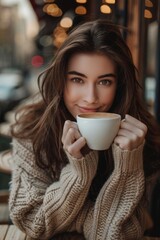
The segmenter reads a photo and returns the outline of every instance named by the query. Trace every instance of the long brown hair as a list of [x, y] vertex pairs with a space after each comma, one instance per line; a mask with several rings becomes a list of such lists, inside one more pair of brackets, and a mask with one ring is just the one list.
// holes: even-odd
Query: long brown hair
[[[53, 63], [38, 77], [40, 93], [42, 97], [39, 101], [30, 105], [23, 107], [23, 112], [17, 120], [12, 129], [12, 135], [17, 138], [28, 139], [32, 141], [37, 164], [42, 167], [46, 167], [50, 169], [55, 177], [58, 177], [63, 166], [67, 163], [67, 159], [64, 154], [61, 139], [64, 122], [67, 119], [74, 120], [68, 111], [67, 111], [63, 101], [63, 91], [65, 83], [67, 65], [70, 58], [74, 53], [81, 52], [98, 52], [108, 56], [115, 62], [117, 67], [118, 83], [116, 96], [110, 111], [118, 113], [123, 117], [127, 113], [147, 124], [148, 130], [144, 152], [144, 163], [145, 171], [147, 175], [151, 174], [160, 164], [159, 155], [160, 157], [160, 133], [158, 125], [150, 113], [145, 110], [146, 107], [141, 98], [142, 94], [142, 90], [138, 81], [137, 80], [137, 72], [132, 59], [131, 53], [123, 38], [118, 26], [104, 20], [97, 20], [95, 21], [87, 22], [79, 26], [71, 32], [67, 39], [57, 51], [54, 57]], [[47, 161], [43, 161], [45, 154]]]

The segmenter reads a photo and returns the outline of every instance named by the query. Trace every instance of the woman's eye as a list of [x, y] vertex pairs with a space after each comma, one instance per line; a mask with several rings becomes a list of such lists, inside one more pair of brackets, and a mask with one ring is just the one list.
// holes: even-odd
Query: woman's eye
[[71, 81], [75, 83], [83, 83], [83, 80], [80, 78], [72, 78]]
[[106, 85], [104, 86], [109, 85], [111, 84], [111, 80], [104, 79], [106, 80], [102, 80], [98, 83], [101, 85]]

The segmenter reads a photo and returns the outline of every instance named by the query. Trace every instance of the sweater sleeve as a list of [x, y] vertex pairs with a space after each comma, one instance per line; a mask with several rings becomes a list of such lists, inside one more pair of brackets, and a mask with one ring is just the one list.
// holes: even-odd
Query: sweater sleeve
[[62, 170], [59, 180], [55, 182], [53, 180], [46, 170], [38, 167], [35, 162], [31, 144], [27, 142], [18, 141], [14, 139], [13, 142], [13, 152], [14, 166], [11, 185], [11, 189], [9, 202], [10, 216], [14, 224], [18, 226], [23, 231], [33, 238], [40, 239], [47, 239], [60, 232], [64, 232], [73, 221], [82, 207], [84, 203], [90, 187], [93, 178], [96, 172], [98, 160], [97, 152], [93, 151], [88, 154], [83, 158], [78, 160], [68, 155], [69, 162]]
[[142, 155], [143, 147], [142, 145], [138, 148], [132, 151], [122, 151], [119, 147], [114, 144], [112, 148], [114, 160], [114, 170], [112, 174], [103, 186], [98, 196], [94, 205], [90, 206], [90, 209], [86, 215], [86, 217], [83, 228], [85, 236], [87, 240], [99, 240], [97, 239], [106, 240], [131, 240], [142, 239], [143, 233], [146, 227], [145, 219], [144, 221], [145, 211], [142, 205], [142, 201], [144, 193], [144, 179], [143, 164]]

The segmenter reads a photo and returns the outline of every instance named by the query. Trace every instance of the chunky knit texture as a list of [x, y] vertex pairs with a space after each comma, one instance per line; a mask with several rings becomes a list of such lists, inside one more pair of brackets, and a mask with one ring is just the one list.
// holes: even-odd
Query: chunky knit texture
[[67, 234], [66, 236], [70, 236], [71, 232], [77, 232], [77, 237], [72, 238], [74, 239], [101, 240], [131, 240], [142, 239], [143, 234], [145, 227], [145, 211], [143, 208], [142, 202], [144, 191], [144, 178], [142, 154], [143, 149], [143, 145], [132, 151], [123, 151], [113, 143], [112, 150], [114, 158], [114, 169], [112, 173], [101, 189], [95, 203], [88, 198], [88, 193], [93, 179], [96, 173], [98, 162], [98, 152], [92, 151], [81, 159], [75, 159], [66, 152], [69, 162], [62, 170], [59, 181], [55, 181], [47, 171], [38, 167], [35, 162], [32, 146], [31, 142], [18, 141], [13, 139], [13, 152], [14, 166], [12, 178], [10, 198], [9, 200], [10, 216], [14, 224], [18, 226], [23, 231], [33, 238], [46, 240], [56, 235]]

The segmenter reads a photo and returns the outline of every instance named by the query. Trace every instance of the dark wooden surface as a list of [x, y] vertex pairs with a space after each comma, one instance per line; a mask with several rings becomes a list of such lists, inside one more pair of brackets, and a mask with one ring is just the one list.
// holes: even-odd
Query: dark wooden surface
[[[9, 225], [5, 224], [6, 225], [0, 225], [0, 240], [33, 240], [33, 239], [27, 236], [26, 235], [26, 234], [20, 231], [17, 227], [13, 225]], [[148, 237], [144, 237], [143, 240], [160, 240], [160, 236], [159, 238]], [[57, 239], [56, 237], [55, 239]], [[59, 237], [58, 239], [60, 239]], [[69, 238], [68, 240], [70, 240]]]
[[[31, 238], [21, 231], [14, 225], [2, 224], [4, 225], [0, 224], [0, 240], [36, 240]], [[75, 234], [72, 235], [72, 232], [71, 234], [65, 234], [57, 235], [57, 236], [52, 238], [52, 240], [82, 240], [82, 238], [83, 237], [77, 237], [77, 233], [75, 238]], [[83, 239], [84, 240], [84, 237]]]
[[[3, 224], [5, 225], [0, 225], [0, 240], [32, 240], [32, 238], [26, 236], [26, 234], [20, 231], [16, 226], [12, 225]], [[70, 238], [69, 235], [65, 236], [61, 235], [61, 237], [54, 237], [51, 239], [59, 240], [66, 239], [71, 240], [69, 239], [74, 239], [77, 240], [82, 238], [72, 238], [72, 237]], [[159, 238], [148, 237], [144, 237], [143, 240], [160, 240], [160, 236]]]

